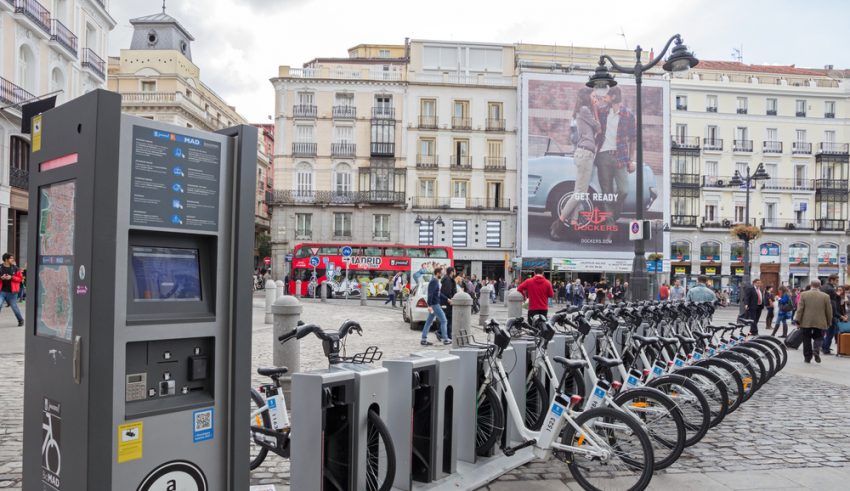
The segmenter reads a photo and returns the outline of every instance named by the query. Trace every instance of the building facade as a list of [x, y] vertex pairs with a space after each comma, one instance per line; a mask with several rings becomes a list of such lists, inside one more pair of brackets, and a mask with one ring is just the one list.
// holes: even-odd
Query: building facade
[[108, 34], [117, 23], [109, 14], [107, 0], [52, 0], [42, 4], [35, 0], [2, 0], [0, 4], [0, 106], [0, 204], [0, 217], [9, 222], [0, 228], [0, 244], [4, 250], [16, 254], [20, 265], [27, 265], [28, 193], [30, 135], [21, 133], [21, 105], [49, 95], [57, 95], [57, 105], [97, 88], [103, 87], [106, 79], [106, 58]]

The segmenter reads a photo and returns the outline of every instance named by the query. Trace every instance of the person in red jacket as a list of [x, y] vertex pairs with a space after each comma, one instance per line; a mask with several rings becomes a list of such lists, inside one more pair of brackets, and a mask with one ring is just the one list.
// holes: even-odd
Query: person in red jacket
[[528, 319], [531, 324], [533, 316], [541, 314], [547, 317], [548, 313], [548, 303], [549, 299], [554, 297], [554, 291], [550, 281], [543, 277], [543, 268], [535, 268], [534, 272], [534, 276], [526, 280], [519, 285], [517, 290], [525, 296], [529, 302]]

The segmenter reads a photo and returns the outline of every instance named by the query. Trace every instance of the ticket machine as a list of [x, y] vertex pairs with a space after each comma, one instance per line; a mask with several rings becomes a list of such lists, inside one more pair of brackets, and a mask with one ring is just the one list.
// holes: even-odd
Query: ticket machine
[[30, 296], [26, 306], [26, 333], [23, 485], [26, 490], [82, 491], [86, 490], [187, 491], [248, 489], [248, 440], [252, 299], [251, 276], [253, 251], [257, 132], [252, 126], [239, 126], [211, 133], [121, 114], [121, 96], [99, 89], [33, 118], [29, 184], [30, 215], [28, 281]]

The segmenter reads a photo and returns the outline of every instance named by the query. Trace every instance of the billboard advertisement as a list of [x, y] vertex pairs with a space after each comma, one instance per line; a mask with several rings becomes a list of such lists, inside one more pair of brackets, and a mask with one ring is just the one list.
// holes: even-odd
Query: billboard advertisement
[[524, 73], [521, 78], [519, 100], [522, 170], [518, 238], [522, 256], [610, 260], [631, 259], [634, 255], [634, 243], [628, 239], [629, 221], [636, 217], [636, 205], [644, 209], [644, 219], [651, 220], [652, 240], [645, 244], [648, 251], [658, 250], [669, 258], [669, 240], [660, 231], [669, 220], [669, 83], [663, 80], [644, 80], [642, 93], [643, 137], [643, 201], [636, 204], [636, 90], [633, 79], [617, 77], [618, 85], [602, 91], [586, 87], [587, 75]]

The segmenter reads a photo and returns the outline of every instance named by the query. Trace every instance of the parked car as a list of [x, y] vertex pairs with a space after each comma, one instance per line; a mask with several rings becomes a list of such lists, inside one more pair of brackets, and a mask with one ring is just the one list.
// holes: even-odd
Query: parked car
[[410, 329], [421, 331], [429, 313], [427, 305], [427, 286], [430, 279], [430, 275], [423, 275], [418, 284], [411, 286], [410, 294], [406, 297], [402, 303], [402, 315], [404, 322], [410, 323]]

